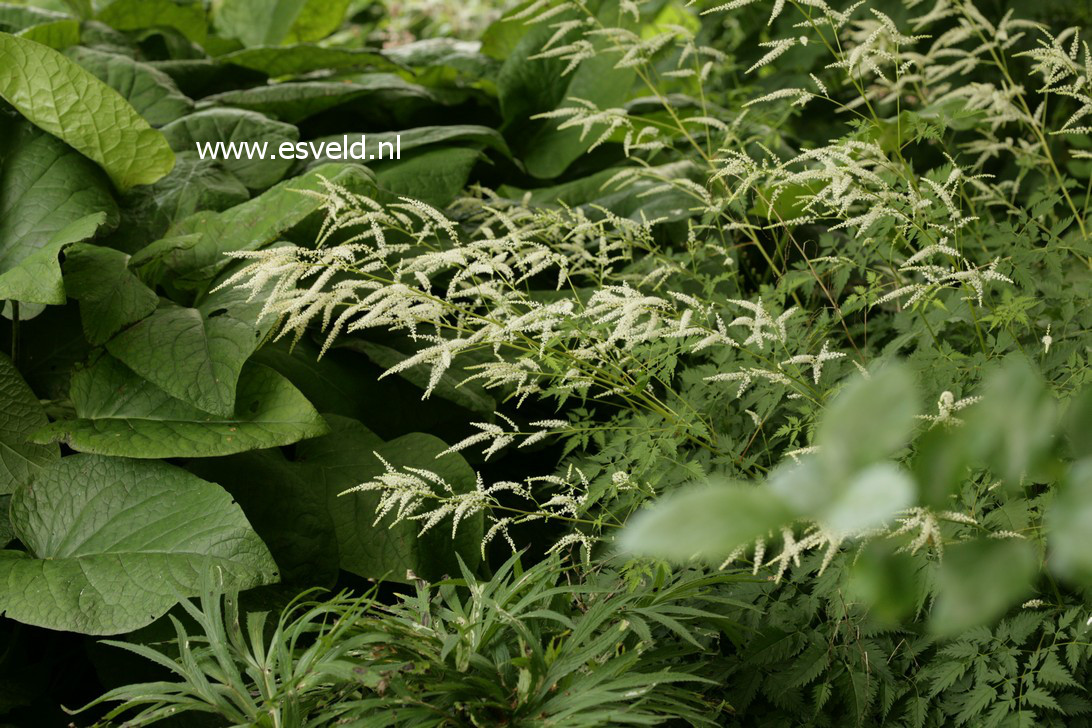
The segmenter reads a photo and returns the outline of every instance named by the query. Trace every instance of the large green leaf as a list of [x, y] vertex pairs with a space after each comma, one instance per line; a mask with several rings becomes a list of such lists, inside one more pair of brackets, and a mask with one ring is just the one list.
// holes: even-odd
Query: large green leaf
[[110, 248], [77, 243], [66, 251], [64, 267], [64, 281], [67, 294], [80, 302], [81, 319], [86, 337], [91, 344], [101, 345], [119, 331], [153, 313], [157, 308], [159, 299], [155, 292], [146, 286], [128, 268], [129, 255]]
[[[378, 401], [389, 402], [392, 394], [390, 382], [377, 382], [378, 372], [362, 371], [367, 364], [348, 352], [333, 348], [320, 358], [320, 348], [306, 337], [296, 342], [285, 339], [261, 347], [252, 359], [274, 369], [292, 382], [321, 413], [330, 413], [363, 420]], [[393, 419], [392, 414], [384, 408], [384, 420]]]
[[335, 48], [306, 44], [287, 47], [263, 46], [248, 48], [223, 55], [218, 60], [222, 62], [261, 72], [271, 77], [279, 77], [300, 75], [318, 71], [343, 70], [370, 67], [387, 70], [397, 69], [398, 65], [377, 51], [343, 48]]
[[1055, 501], [1048, 512], [1047, 523], [1051, 549], [1050, 565], [1055, 572], [1078, 583], [1087, 583], [1092, 575], [1092, 458], [1086, 458], [1073, 464], [1059, 488]]
[[236, 107], [260, 112], [290, 123], [297, 123], [324, 111], [367, 97], [379, 99], [388, 94], [415, 97], [432, 102], [432, 94], [422, 87], [408, 82], [393, 73], [362, 74], [355, 82], [304, 81], [269, 85], [225, 92], [206, 97], [202, 102], [208, 105]]
[[[421, 400], [422, 388], [410, 383], [410, 379], [400, 376], [380, 379], [383, 369], [374, 363], [355, 346], [361, 340], [341, 337], [320, 359], [319, 343], [305, 337], [297, 341], [286, 338], [276, 342], [263, 345], [251, 359], [273, 368], [292, 382], [320, 412], [359, 420], [381, 437], [389, 439], [415, 431], [429, 432], [444, 440], [457, 441], [465, 436], [466, 410], [441, 397], [445, 388], [444, 382], [438, 386], [434, 397], [426, 401]], [[481, 412], [484, 419], [491, 419], [495, 406], [488, 412]]]
[[224, 35], [237, 38], [248, 46], [277, 45], [285, 41], [294, 42], [305, 42], [323, 39], [340, 26], [349, 4], [349, 0], [222, 0], [218, 5], [215, 21], [218, 29]]
[[820, 447], [820, 457], [829, 473], [836, 477], [867, 466], [890, 456], [909, 441], [919, 409], [918, 396], [911, 373], [902, 364], [892, 364], [866, 378], [857, 378], [838, 394], [827, 408], [817, 429], [815, 440]]
[[[64, 303], [64, 295], [57, 258], [59, 246], [50, 242], [68, 237], [62, 233], [66, 227], [96, 213], [104, 212], [109, 223], [117, 222], [117, 207], [111, 194], [109, 182], [95, 165], [60, 141], [25, 122], [7, 124], [0, 118], [0, 264], [0, 281], [11, 272], [3, 298], [37, 299], [40, 303]], [[35, 268], [35, 277], [16, 272], [25, 265]]]
[[12, 493], [18, 485], [25, 483], [42, 469], [60, 457], [59, 448], [55, 445], [41, 445], [28, 442], [29, 436], [49, 422], [39, 401], [6, 355], [0, 353], [0, 494]]
[[123, 96], [144, 119], [153, 126], [162, 126], [190, 112], [194, 103], [180, 92], [171, 78], [158, 69], [125, 56], [83, 47], [70, 50], [65, 54]]
[[7, 32], [14, 32], [26, 29], [36, 25], [65, 20], [68, 16], [62, 13], [34, 7], [4, 3], [0, 7], [0, 30]]
[[960, 543], [947, 547], [936, 578], [936, 598], [929, 617], [929, 627], [934, 633], [944, 636], [957, 636], [973, 628], [995, 620], [1020, 601], [1030, 595], [1039, 560], [1034, 548], [1029, 542], [1017, 539], [979, 539]]
[[[271, 151], [275, 152], [283, 142], [295, 143], [299, 138], [299, 131], [295, 126], [275, 121], [259, 113], [237, 109], [208, 109], [184, 117], [164, 127], [162, 131], [175, 152], [194, 152], [197, 144], [222, 142], [226, 144], [239, 143], [268, 144]], [[294, 162], [290, 159], [248, 159], [243, 155], [238, 158], [220, 158], [217, 163], [230, 172], [247, 187], [254, 190], [265, 189], [279, 181], [287, 172]]]
[[32, 440], [40, 443], [63, 442], [77, 451], [139, 458], [210, 457], [291, 444], [300, 440], [325, 434], [328, 430], [324, 421], [299, 391], [280, 375], [264, 366], [251, 364], [244, 368], [239, 381], [237, 406], [233, 416], [216, 417], [170, 397], [167, 393], [139, 377], [111, 357], [103, 357], [94, 366], [73, 375], [71, 395], [78, 419], [55, 422], [37, 432]]
[[10, 509], [11, 495], [0, 495], [0, 547], [4, 547], [15, 538], [15, 532], [11, 525], [9, 513]]
[[[419, 148], [443, 143], [492, 148], [509, 157], [511, 153], [503, 136], [493, 128], [484, 126], [455, 124], [446, 126], [428, 126], [388, 132], [370, 132], [365, 135], [368, 149], [377, 149], [380, 144], [389, 144], [404, 153]], [[310, 144], [317, 148], [320, 143], [341, 142], [347, 137], [350, 143], [360, 138], [360, 133], [346, 135], [332, 135], [310, 140]]]
[[14, 620], [53, 629], [95, 634], [112, 634], [140, 628], [158, 618], [180, 599], [195, 594], [210, 575], [225, 589], [248, 588], [277, 580], [274, 561], [237, 506], [223, 489], [167, 464], [79, 455], [60, 460], [30, 485], [16, 491], [11, 508], [15, 531], [30, 552], [0, 551], [0, 610]]
[[81, 39], [80, 24], [78, 20], [72, 19], [63, 19], [44, 23], [27, 28], [17, 33], [19, 37], [36, 42], [57, 50], [62, 51], [79, 43]]
[[473, 167], [482, 154], [478, 149], [463, 147], [441, 147], [427, 149], [404, 159], [375, 165], [378, 185], [384, 200], [393, 201], [401, 197], [411, 197], [440, 208], [449, 204], [466, 185]]
[[234, 412], [238, 378], [243, 365], [260, 343], [259, 335], [252, 322], [243, 322], [229, 315], [210, 316], [202, 309], [163, 305], [156, 312], [127, 329], [106, 344], [109, 352], [138, 374], [174, 397], [212, 414], [228, 417]]
[[58, 305], [66, 302], [66, 298], [58, 256], [63, 247], [92, 237], [106, 220], [106, 214], [101, 212], [85, 216], [71, 223], [57, 232], [39, 248], [30, 253], [9, 269], [0, 274], [0, 298], [33, 303]]
[[440, 440], [424, 433], [410, 433], [386, 443], [356, 421], [330, 416], [333, 434], [302, 443], [296, 448], [297, 460], [304, 469], [304, 479], [324, 489], [338, 539], [342, 569], [370, 578], [387, 578], [399, 581], [407, 580], [407, 570], [427, 579], [458, 573], [457, 552], [472, 569], [480, 557], [479, 545], [482, 535], [483, 522], [481, 514], [461, 522], [456, 537], [452, 539], [448, 521], [419, 536], [420, 524], [415, 521], [404, 521], [392, 527], [386, 522], [374, 523], [378, 495], [374, 493], [355, 493], [338, 496], [342, 492], [386, 472], [376, 453], [396, 467], [410, 466], [429, 470], [441, 476], [457, 493], [474, 489], [475, 474], [462, 457], [453, 453], [437, 458], [448, 446]]
[[207, 35], [207, 22], [203, 2], [176, 2], [172, 0], [115, 0], [103, 8], [97, 15], [97, 19], [119, 30], [140, 30], [159, 27], [169, 27], [177, 30], [190, 40], [199, 43], [203, 42]]
[[123, 197], [122, 222], [110, 243], [129, 252], [137, 251], [146, 246], [149, 240], [157, 240], [176, 222], [202, 211], [221, 211], [250, 200], [250, 191], [221, 161], [201, 160], [192, 147], [188, 150], [177, 153], [175, 166], [170, 173], [155, 183], [133, 189]]
[[327, 507], [325, 490], [317, 483], [308, 478], [305, 470], [295, 463], [288, 461], [278, 449], [242, 453], [228, 457], [193, 460], [186, 468], [205, 479], [222, 485], [242, 508], [248, 519], [270, 550], [279, 568], [282, 583], [312, 586], [331, 586], [337, 578], [339, 563], [338, 541], [333, 522]]
[[122, 96], [91, 74], [56, 51], [40, 44], [0, 32], [0, 95], [39, 128], [56, 136], [101, 165], [118, 187], [123, 189], [154, 182], [171, 170], [175, 156], [163, 136], [142, 119]]
[[179, 276], [186, 276], [203, 285], [231, 262], [224, 255], [228, 251], [256, 249], [271, 243], [290, 228], [300, 223], [320, 209], [322, 202], [303, 192], [320, 190], [323, 178], [359, 192], [375, 189], [371, 174], [361, 166], [347, 164], [332, 164], [319, 167], [301, 176], [280, 183], [253, 200], [220, 213], [212, 212], [199, 213], [181, 221], [169, 230], [166, 237], [149, 245], [134, 255], [131, 264], [146, 281], [159, 284], [167, 280], [177, 284]]

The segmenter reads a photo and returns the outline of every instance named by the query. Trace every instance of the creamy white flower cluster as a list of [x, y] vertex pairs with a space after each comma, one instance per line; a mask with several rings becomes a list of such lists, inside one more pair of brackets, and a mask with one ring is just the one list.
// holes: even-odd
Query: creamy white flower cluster
[[[696, 353], [715, 347], [761, 351], [771, 342], [786, 345], [786, 323], [796, 309], [770, 314], [762, 301], [730, 300], [716, 305], [684, 293], [654, 291], [672, 267], [660, 266], [629, 281], [623, 268], [651, 246], [651, 224], [564, 207], [533, 209], [488, 195], [453, 207], [461, 224], [429, 206], [408, 198], [386, 206], [328, 183], [320, 194], [327, 216], [316, 249], [287, 245], [233, 254], [246, 262], [223, 286], [237, 286], [264, 300], [261, 316], [277, 319], [281, 336], [300, 336], [312, 324], [326, 332], [324, 352], [340, 334], [376, 328], [407, 333], [418, 345], [417, 351], [388, 369], [385, 376], [423, 365], [431, 371], [424, 396], [431, 394], [459, 355], [474, 353], [476, 363], [464, 381], [478, 381], [488, 389], [504, 388], [520, 402], [534, 394], [572, 392], [592, 398], [649, 395], [636, 382], [649, 365], [641, 347], [658, 342], [674, 342], [685, 351]], [[824, 350], [817, 357], [804, 354], [791, 357], [787, 363], [811, 365], [816, 379], [823, 362], [841, 355]], [[732, 305], [746, 311], [726, 325], [720, 311]], [[530, 282], [549, 282], [556, 294], [544, 297]], [[734, 327], [747, 330], [740, 341], [730, 331]]]
[[[481, 513], [489, 525], [480, 544], [483, 556], [487, 545], [498, 536], [504, 538], [513, 550], [517, 548], [509, 532], [510, 527], [532, 521], [558, 519], [565, 521], [576, 521], [583, 515], [588, 497], [589, 480], [579, 468], [570, 466], [563, 475], [529, 477], [520, 482], [502, 481], [487, 485], [478, 473], [474, 489], [459, 492], [441, 476], [430, 470], [408, 466], [396, 467], [375, 452], [385, 472], [370, 480], [342, 492], [341, 496], [370, 491], [378, 495], [375, 525], [388, 520], [388, 528], [408, 520], [420, 523], [421, 535], [450, 517], [452, 538], [457, 535], [459, 524]], [[554, 552], [575, 544], [582, 546], [586, 559], [596, 538], [581, 531], [574, 530], [564, 536], [548, 550]], [[498, 498], [504, 492], [511, 493], [527, 505], [524, 509], [503, 505]], [[539, 502], [533, 492], [544, 486], [550, 491], [547, 499]], [[614, 479], [615, 486], [621, 489], [628, 486], [628, 473]], [[509, 516], [497, 515], [504, 512], [513, 513]]]

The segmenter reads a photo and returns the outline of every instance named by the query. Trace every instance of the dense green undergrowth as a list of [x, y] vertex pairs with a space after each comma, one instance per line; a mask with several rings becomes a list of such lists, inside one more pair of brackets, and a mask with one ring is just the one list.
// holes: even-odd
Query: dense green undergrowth
[[[10, 725], [511, 726], [713, 725], [1080, 726], [1091, 722], [1092, 394], [1089, 383], [1092, 162], [1092, 16], [1081, 3], [948, 0], [645, 0], [537, 0], [521, 3], [337, 0], [40, 0], [0, 4], [0, 548], [0, 721]], [[251, 142], [312, 146], [361, 136], [398, 145], [400, 159], [210, 159], [197, 144]]]

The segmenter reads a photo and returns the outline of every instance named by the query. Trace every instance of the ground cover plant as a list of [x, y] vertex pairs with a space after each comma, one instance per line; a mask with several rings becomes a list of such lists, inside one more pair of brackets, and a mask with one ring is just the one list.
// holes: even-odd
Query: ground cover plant
[[[1082, 3], [985, 0], [535, 0], [504, 2], [328, 0], [8, 0], [0, 15], [0, 725], [237, 726], [1080, 726], [1092, 723], [1092, 390], [1088, 371], [1092, 243], [1092, 12]], [[337, 145], [363, 135], [399, 157], [349, 159]], [[268, 144], [267, 154], [211, 155], [208, 145]]]

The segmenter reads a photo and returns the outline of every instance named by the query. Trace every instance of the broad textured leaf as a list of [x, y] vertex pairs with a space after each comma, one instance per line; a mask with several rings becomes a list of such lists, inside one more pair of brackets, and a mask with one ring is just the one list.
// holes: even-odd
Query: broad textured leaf
[[392, 202], [401, 197], [411, 197], [440, 208], [449, 204], [466, 184], [474, 165], [481, 155], [477, 149], [461, 147], [425, 149], [409, 158], [375, 165], [378, 187], [384, 199]]
[[180, 92], [171, 78], [158, 69], [125, 56], [87, 48], [77, 48], [69, 51], [66, 55], [122, 95], [149, 124], [158, 127], [180, 118], [192, 110], [194, 102]]
[[64, 266], [64, 281], [67, 294], [79, 301], [84, 333], [92, 345], [101, 345], [119, 331], [153, 313], [158, 305], [159, 299], [155, 292], [146, 286], [128, 268], [129, 256], [119, 251], [99, 246], [76, 244], [66, 251]]
[[106, 213], [99, 212], [85, 216], [67, 225], [52, 236], [40, 247], [27, 255], [0, 275], [0, 298], [33, 303], [59, 305], [67, 302], [58, 255], [68, 245], [91, 238], [106, 221]]
[[391, 377], [379, 380], [383, 370], [361, 355], [349, 350], [335, 347], [319, 358], [319, 346], [307, 338], [296, 341], [286, 339], [262, 346], [251, 359], [273, 368], [292, 382], [319, 411], [359, 420], [381, 437], [388, 439], [413, 431], [426, 431], [453, 442], [462, 438], [466, 412], [439, 399], [421, 402], [421, 389], [402, 378]]
[[15, 533], [10, 521], [9, 513], [10, 509], [11, 495], [0, 495], [0, 548], [4, 547], [15, 538]]
[[300, 42], [320, 40], [339, 28], [349, 4], [348, 0], [222, 0], [218, 7], [216, 26], [222, 34], [237, 38], [247, 46], [277, 45], [285, 41]]
[[351, 0], [306, 0], [305, 4], [296, 17], [284, 41], [291, 43], [301, 43], [322, 40], [338, 29], [341, 25], [349, 8]]
[[191, 98], [197, 99], [225, 89], [225, 82], [231, 88], [261, 83], [267, 79], [262, 74], [239, 67], [226, 68], [212, 58], [171, 58], [164, 60], [152, 60], [146, 61], [152, 66], [170, 76], [181, 91]]
[[237, 382], [243, 365], [260, 343], [260, 335], [251, 322], [243, 322], [229, 315], [209, 316], [201, 309], [164, 305], [151, 315], [127, 329], [107, 343], [108, 351], [138, 374], [174, 397], [212, 414], [230, 417], [235, 408]]
[[57, 445], [41, 445], [28, 442], [29, 436], [49, 422], [41, 404], [8, 357], [0, 352], [0, 494], [10, 493], [61, 456]]
[[248, 519], [269, 549], [279, 568], [282, 583], [312, 586], [332, 586], [337, 577], [339, 565], [338, 543], [333, 521], [327, 507], [325, 489], [309, 478], [303, 468], [285, 458], [278, 449], [247, 452], [224, 458], [193, 460], [186, 468], [206, 480], [222, 485], [242, 508]]
[[365, 74], [356, 82], [305, 81], [270, 85], [220, 93], [205, 98], [202, 103], [207, 105], [236, 107], [260, 112], [289, 123], [296, 123], [327, 110], [374, 95], [378, 98], [382, 94], [392, 92], [432, 101], [432, 96], [425, 88], [409, 83], [395, 74]]
[[[377, 382], [379, 371], [371, 372], [364, 370], [367, 365], [360, 357], [333, 348], [320, 358], [320, 348], [306, 337], [295, 343], [286, 339], [262, 346], [251, 359], [277, 371], [294, 384], [320, 412], [362, 420], [375, 410], [375, 402], [391, 402], [392, 388], [389, 381]], [[398, 420], [397, 413], [384, 409], [383, 421]]]
[[30, 6], [8, 4], [3, 2], [0, 6], [0, 30], [8, 32], [14, 32], [26, 29], [36, 25], [64, 20], [68, 18], [67, 14]]
[[17, 33], [19, 37], [39, 43], [59, 51], [62, 51], [79, 43], [81, 38], [79, 21], [72, 19], [63, 19], [44, 23], [27, 28]]
[[359, 423], [345, 418], [329, 417], [334, 432], [328, 436], [301, 443], [297, 448], [297, 460], [305, 469], [304, 479], [324, 488], [338, 538], [342, 568], [365, 577], [405, 581], [407, 569], [428, 580], [457, 573], [456, 551], [472, 569], [477, 564], [483, 521], [480, 514], [461, 523], [453, 542], [450, 535], [450, 520], [446, 520], [422, 536], [417, 536], [421, 526], [415, 521], [405, 521], [389, 529], [389, 520], [374, 525], [378, 496], [373, 493], [338, 494], [385, 472], [375, 452], [396, 467], [409, 466], [430, 470], [444, 478], [458, 493], [474, 488], [475, 473], [457, 453], [437, 457], [448, 446], [431, 435], [412, 433], [385, 443]]
[[450, 38], [435, 37], [422, 39], [398, 45], [384, 50], [384, 54], [390, 59], [413, 69], [414, 80], [427, 87], [448, 92], [458, 92], [464, 96], [469, 88], [481, 92], [480, 98], [487, 98], [491, 103], [497, 95], [496, 76], [502, 64], [495, 59], [480, 53], [480, 43]]
[[[461, 143], [470, 146], [493, 148], [509, 158], [511, 153], [503, 136], [493, 128], [474, 125], [452, 125], [448, 126], [430, 126], [407, 129], [395, 132], [369, 132], [365, 134], [367, 147], [374, 150], [381, 144], [388, 143], [393, 147], [397, 144], [402, 153], [423, 147], [444, 143], [450, 144]], [[319, 143], [343, 142], [347, 135], [350, 144], [360, 139], [360, 134], [324, 136], [309, 142], [317, 147]]]
[[163, 136], [142, 119], [121, 95], [57, 51], [31, 41], [0, 33], [0, 95], [39, 128], [58, 137], [83, 154], [100, 164], [118, 187], [124, 189], [141, 184], [150, 184], [169, 172], [174, 163], [174, 155]]
[[[295, 143], [299, 138], [299, 130], [294, 126], [275, 121], [259, 113], [237, 109], [210, 109], [189, 115], [165, 126], [162, 131], [175, 152], [187, 151], [193, 153], [198, 143], [267, 143], [272, 154], [283, 142]], [[267, 188], [279, 181], [287, 172], [294, 162], [290, 159], [248, 159], [243, 155], [239, 158], [220, 158], [217, 163], [230, 172], [249, 189], [256, 190]]]
[[320, 209], [320, 201], [301, 191], [318, 191], [323, 178], [359, 192], [375, 188], [368, 170], [355, 165], [331, 164], [317, 168], [304, 175], [280, 183], [258, 197], [221, 213], [211, 212], [199, 213], [181, 221], [170, 229], [164, 239], [154, 242], [134, 255], [131, 265], [150, 283], [159, 283], [180, 276], [191, 276], [203, 286], [230, 262], [223, 254], [230, 251], [255, 249], [271, 243], [286, 231], [300, 223]]
[[398, 65], [378, 51], [326, 47], [307, 44], [285, 47], [258, 46], [229, 53], [219, 57], [219, 61], [261, 72], [271, 77], [279, 77], [308, 74], [315, 71], [342, 70], [370, 67], [387, 70], [397, 69]]
[[236, 413], [229, 417], [216, 417], [172, 398], [160, 389], [139, 377], [115, 360], [105, 356], [93, 366], [73, 375], [72, 397], [78, 418], [53, 423], [34, 434], [34, 442], [63, 442], [78, 451], [137, 458], [210, 457], [291, 444], [300, 440], [325, 434], [328, 430], [324, 421], [299, 391], [280, 375], [264, 366], [249, 363], [240, 377]]
[[162, 615], [181, 598], [194, 595], [211, 573], [225, 589], [242, 589], [273, 582], [277, 577], [273, 560], [239, 508], [222, 488], [167, 464], [78, 455], [58, 461], [29, 487], [20, 488], [13, 497], [12, 518], [17, 534], [30, 553], [0, 551], [0, 611], [18, 621], [53, 629], [95, 634], [110, 634], [137, 629]]
[[[54, 137], [22, 121], [9, 125], [0, 119], [0, 217], [0, 277], [16, 269], [50, 243], [65, 227], [100, 211], [105, 213], [109, 224], [117, 223], [117, 207], [110, 190], [110, 183], [95, 165]], [[63, 302], [64, 298], [59, 276], [51, 275], [59, 272], [55, 246], [51, 258], [49, 250], [44, 254], [45, 262], [44, 278], [35, 281], [22, 280], [34, 289], [43, 289], [48, 302]]]
[[133, 189], [123, 197], [122, 221], [116, 234], [111, 240], [112, 244], [131, 252], [138, 251], [147, 245], [149, 240], [157, 240], [175, 223], [192, 215], [206, 210], [216, 212], [241, 204], [250, 199], [250, 191], [221, 161], [201, 160], [191, 146], [189, 151], [178, 152], [176, 162], [170, 173], [153, 184]]
[[191, 41], [201, 43], [205, 40], [208, 31], [205, 10], [202, 2], [176, 2], [172, 0], [113, 0], [97, 14], [97, 19], [119, 30], [131, 31], [160, 27], [174, 28]]

